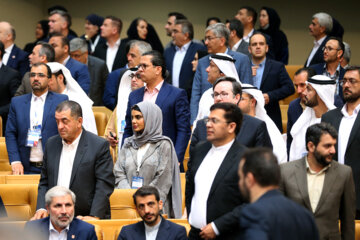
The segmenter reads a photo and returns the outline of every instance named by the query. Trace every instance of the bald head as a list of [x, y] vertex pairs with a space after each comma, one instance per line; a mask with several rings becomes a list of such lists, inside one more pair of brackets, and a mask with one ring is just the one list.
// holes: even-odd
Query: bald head
[[4, 45], [5, 48], [9, 47], [12, 43], [13, 45], [16, 36], [14, 28], [12, 27], [10, 23], [2, 21], [1, 23], [0, 21], [0, 40]]

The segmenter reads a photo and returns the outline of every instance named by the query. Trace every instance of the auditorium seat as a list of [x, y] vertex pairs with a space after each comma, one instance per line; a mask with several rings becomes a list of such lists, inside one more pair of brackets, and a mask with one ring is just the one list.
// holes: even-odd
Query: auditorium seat
[[190, 145], [191, 141], [190, 140], [187, 146], [185, 154], [183, 164], [185, 173], [187, 171], [188, 167], [188, 162], [190, 157], [189, 154]]
[[10, 171], [11, 173], [11, 165], [9, 164], [8, 153], [6, 147], [6, 142], [4, 141], [0, 141], [0, 171]]
[[24, 175], [0, 175], [0, 184], [34, 184], [38, 185], [39, 183], [40, 178], [40, 174], [28, 174]]
[[280, 106], [282, 120], [283, 132], [284, 133], [288, 132], [287, 131], [287, 113], [289, 106], [290, 105], [286, 105], [282, 104]]
[[[296, 71], [304, 66], [300, 65], [286, 65], [285, 67], [287, 72], [289, 75], [292, 81], [293, 81], [294, 76]], [[279, 105], [280, 104], [288, 105], [290, 102], [298, 97], [297, 93], [295, 91], [295, 93], [288, 97], [284, 99], [279, 101]]]
[[182, 202], [182, 213], [184, 212], [185, 206], [185, 194], [186, 178], [185, 173], [180, 173], [181, 186]]
[[108, 116], [103, 112], [94, 112], [94, 115], [96, 123], [97, 130], [98, 132], [98, 136], [104, 136], [104, 134], [108, 120]]
[[132, 197], [136, 190], [137, 189], [115, 189], [113, 193], [110, 197], [111, 217], [111, 219], [132, 219], [139, 218], [139, 216], [137, 213], [135, 205]]
[[112, 111], [107, 108], [103, 106], [93, 106], [92, 109], [94, 113], [97, 112], [102, 112], [106, 114], [108, 119], [110, 119], [110, 117], [112, 113]]

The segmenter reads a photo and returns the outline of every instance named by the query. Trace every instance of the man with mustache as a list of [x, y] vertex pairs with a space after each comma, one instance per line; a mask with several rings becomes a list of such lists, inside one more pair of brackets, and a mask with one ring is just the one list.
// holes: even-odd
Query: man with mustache
[[95, 240], [97, 239], [94, 226], [81, 220], [74, 218], [74, 208], [76, 197], [72, 191], [62, 186], [55, 186], [48, 191], [45, 196], [46, 202], [46, 208], [49, 214], [49, 217], [34, 221], [28, 222], [25, 227], [26, 233], [30, 234], [30, 236], [38, 237], [40, 239], [68, 239], [91, 240]]
[[[282, 182], [280, 188], [284, 195], [310, 210], [314, 215], [317, 226], [319, 231], [320, 239], [354, 239], [355, 229], [354, 221], [355, 215], [355, 190], [353, 177], [351, 168], [332, 159], [336, 156], [336, 148], [337, 131], [328, 123], [319, 123], [309, 127], [306, 132], [306, 147], [308, 151], [307, 155], [301, 159], [280, 165], [281, 167]], [[338, 220], [340, 220], [340, 232]]]

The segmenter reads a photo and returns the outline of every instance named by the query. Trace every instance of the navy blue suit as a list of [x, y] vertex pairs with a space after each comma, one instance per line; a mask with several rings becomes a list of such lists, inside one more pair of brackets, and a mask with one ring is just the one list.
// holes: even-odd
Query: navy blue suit
[[[186, 231], [184, 227], [166, 220], [166, 219], [162, 218], [158, 231], [156, 238], [156, 240], [184, 240], [188, 239], [187, 236]], [[123, 227], [118, 237], [118, 240], [146, 240], [145, 229], [144, 222], [142, 221], [137, 223], [129, 225]]]
[[293, 94], [295, 91], [292, 81], [289, 76], [287, 72], [283, 63], [270, 59], [266, 59], [265, 66], [261, 82], [260, 89], [262, 92], [268, 94], [270, 99], [269, 103], [265, 105], [265, 108], [269, 117], [272, 119], [280, 131], [282, 133], [282, 124], [281, 113], [279, 104], [279, 100], [281, 100]]
[[[20, 161], [24, 167], [24, 172], [28, 174], [30, 167], [29, 161], [30, 153], [30, 147], [26, 147], [27, 134], [30, 127], [30, 108], [32, 93], [12, 98], [7, 123], [5, 135], [7, 149], [10, 163], [14, 161]], [[55, 109], [58, 104], [68, 99], [69, 98], [65, 95], [54, 93], [49, 91], [45, 101], [43, 115], [41, 132], [43, 153], [45, 150], [45, 144], [50, 137], [58, 134], [57, 125], [55, 119]]]
[[[162, 111], [163, 117], [163, 126], [162, 124], [163, 134], [171, 139], [175, 148], [179, 162], [183, 161], [185, 152], [187, 147], [191, 132], [190, 125], [190, 118], [189, 105], [186, 93], [184, 90], [174, 87], [164, 81], [162, 86], [159, 92], [155, 103], [159, 106]], [[123, 140], [132, 135], [131, 112], [131, 107], [139, 102], [143, 101], [144, 95], [144, 87], [143, 87], [130, 93], [126, 115], [126, 125], [124, 133]]]
[[28, 57], [28, 53], [22, 50], [15, 45], [14, 45], [10, 54], [8, 61], [6, 65], [20, 72], [22, 78], [24, 75], [24, 74], [30, 70], [30, 67]]
[[88, 93], [89, 95], [90, 87], [90, 76], [89, 71], [87, 65], [81, 63], [74, 59], [70, 58], [66, 64], [66, 68], [68, 68], [71, 73], [72, 76], [78, 83], [87, 95]]
[[258, 240], [268, 239], [285, 240], [291, 239], [292, 240], [315, 240], [319, 239], [319, 236], [315, 221], [311, 213], [301, 206], [285, 197], [277, 190], [270, 190], [261, 196], [258, 200], [253, 203], [243, 207], [240, 217], [240, 221], [241, 239]]
[[[329, 36], [327, 36], [317, 50], [315, 54], [310, 62], [309, 66], [320, 63], [325, 63], [323, 56], [323, 51], [322, 49], [325, 45], [329, 38]], [[308, 60], [307, 58], [304, 65], [305, 68], [307, 64], [307, 60]], [[309, 56], [311, 52], [312, 51], [310, 51]]]
[[[71, 223], [70, 222], [69, 230], [67, 233], [67, 239], [88, 240], [97, 240], [97, 238], [94, 225], [92, 225], [76, 218], [75, 217]], [[25, 230], [26, 234], [30, 234], [32, 237], [35, 233], [37, 237], [41, 236], [41, 239], [49, 239], [50, 232], [49, 231], [49, 223], [50, 219], [49, 217], [41, 219], [27, 222], [25, 226]]]
[[105, 106], [111, 110], [114, 110], [117, 104], [117, 100], [118, 90], [121, 78], [127, 68], [123, 67], [124, 68], [117, 69], [111, 72], [108, 76], [106, 81], [105, 86], [103, 97], [103, 101], [104, 105]]
[[[202, 95], [206, 90], [213, 86], [207, 81], [208, 75], [205, 69], [210, 65], [209, 55], [199, 59], [198, 64], [193, 81], [191, 99], [190, 105], [191, 117], [191, 125], [196, 118], [198, 112], [199, 102]], [[235, 64], [241, 83], [247, 83], [252, 84], [252, 78], [251, 67], [249, 58], [245, 55], [241, 53], [232, 51], [228, 49], [227, 54], [236, 59]]]
[[[200, 50], [206, 51], [207, 49], [204, 45], [191, 41], [191, 42], [188, 48], [183, 61], [181, 65], [181, 68], [179, 78], [179, 88], [181, 88], [185, 90], [188, 94], [188, 95], [191, 94], [192, 83], [193, 79], [194, 73], [192, 70], [192, 65], [191, 63], [194, 59], [194, 57], [197, 51]], [[170, 75], [171, 77], [172, 75], [173, 66], [173, 62], [175, 55], [176, 51], [176, 47], [173, 43], [167, 48], [165, 49], [164, 56], [166, 64], [167, 70], [169, 71]]]

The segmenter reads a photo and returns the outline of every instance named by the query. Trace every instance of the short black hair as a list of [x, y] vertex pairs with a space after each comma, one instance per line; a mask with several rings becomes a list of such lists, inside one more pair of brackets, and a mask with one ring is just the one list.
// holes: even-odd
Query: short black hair
[[240, 94], [241, 96], [242, 94], [242, 88], [240, 83], [234, 78], [226, 76], [225, 76], [217, 79], [213, 85], [213, 90], [214, 90], [216, 85], [221, 82], [231, 82], [232, 84], [232, 91], [234, 95]]
[[187, 17], [181, 13], [177, 12], [170, 12], [168, 15], [168, 17], [175, 16], [176, 20], [183, 19], [187, 19]]
[[216, 17], [209, 17], [206, 22], [206, 27], [208, 27], [211, 20], [212, 21], [216, 21], [217, 23], [221, 23], [221, 22], [220, 18]]
[[39, 55], [42, 56], [46, 56], [46, 60], [49, 62], [54, 62], [55, 60], [55, 53], [54, 49], [49, 43], [41, 41], [39, 41], [35, 46], [40, 45], [41, 47], [39, 51]]
[[143, 186], [137, 190], [133, 195], [133, 200], [136, 207], [136, 197], [140, 196], [141, 197], [149, 196], [150, 195], [154, 195], [157, 202], [158, 201], [160, 200], [160, 196], [159, 192], [157, 188], [152, 186]]
[[259, 185], [263, 187], [272, 186], [279, 186], [281, 179], [281, 174], [277, 159], [272, 150], [273, 149], [267, 148], [262, 147], [260, 148], [256, 148], [247, 150], [244, 154], [242, 158], [244, 160], [244, 164], [242, 168], [242, 171], [245, 177], [250, 171], [252, 173], [256, 181]]
[[329, 41], [332, 40], [334, 40], [338, 42], [339, 49], [337, 50], [342, 50], [342, 55], [340, 56], [341, 58], [344, 54], [345, 50], [345, 46], [341, 38], [332, 36], [333, 37], [329, 37], [329, 38], [325, 44]]
[[358, 71], [358, 72], [360, 76], [360, 66], [358, 65], [350, 65], [352, 66], [348, 66], [345, 70], [345, 73], [349, 71]]
[[306, 150], [308, 150], [307, 144], [310, 142], [312, 142], [316, 147], [320, 141], [321, 136], [325, 134], [329, 134], [332, 138], [337, 139], [338, 134], [336, 130], [332, 125], [328, 123], [323, 122], [321, 123], [320, 123], [312, 125], [307, 129], [305, 138], [306, 142]]
[[163, 56], [159, 51], [153, 50], [151, 51], [146, 52], [141, 56], [145, 56], [149, 55], [152, 56], [151, 62], [154, 66], [158, 66], [162, 67], [162, 76], [165, 80], [166, 76], [166, 65], [165, 60]]
[[296, 76], [303, 72], [307, 72], [307, 77], [310, 78], [314, 76], [315, 74], [316, 76], [316, 72], [313, 68], [307, 67], [303, 67], [299, 69], [295, 72], [294, 76]]
[[231, 31], [235, 30], [236, 32], [237, 37], [241, 38], [239, 39], [243, 38], [243, 26], [241, 22], [237, 19], [233, 19], [229, 20], [229, 27], [230, 31]]
[[252, 16], [253, 17], [253, 21], [252, 22], [254, 26], [255, 26], [257, 19], [257, 13], [255, 9], [249, 6], [243, 6], [239, 9], [242, 10], [240, 9], [245, 9], [247, 10], [247, 14], [248, 16]]
[[57, 105], [56, 110], [56, 112], [60, 112], [65, 111], [69, 109], [70, 109], [70, 115], [76, 119], [83, 116], [82, 112], [82, 108], [81, 108], [80, 104], [74, 101], [68, 100], [66, 100]]
[[220, 102], [222, 103], [216, 103], [211, 106], [210, 111], [213, 111], [217, 109], [221, 109], [225, 111], [224, 117], [228, 123], [234, 122], [236, 125], [235, 131], [235, 135], [237, 135], [239, 133], [241, 126], [243, 118], [243, 115], [241, 111], [238, 106], [232, 103], [224, 102]]
[[50, 33], [50, 38], [55, 37], [60, 37], [61, 41], [62, 47], [67, 46], [68, 46], [68, 54], [70, 51], [70, 47], [69, 40], [65, 35], [64, 37], [61, 33], [55, 32], [51, 34]]
[[[45, 66], [47, 70], [47, 77], [50, 78], [51, 78], [52, 73], [51, 69], [47, 64], [40, 62], [33, 64], [31, 68], [34, 67]], [[30, 71], [31, 73], [31, 70]]]
[[138, 111], [141, 112], [141, 110], [137, 104], [136, 104], [132, 106], [131, 109], [132, 110]]

